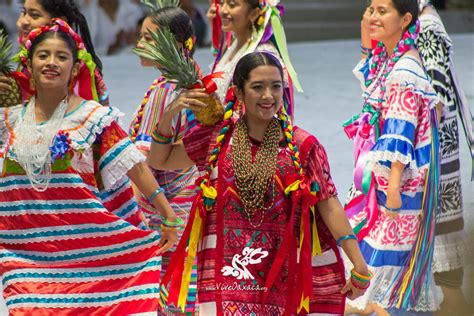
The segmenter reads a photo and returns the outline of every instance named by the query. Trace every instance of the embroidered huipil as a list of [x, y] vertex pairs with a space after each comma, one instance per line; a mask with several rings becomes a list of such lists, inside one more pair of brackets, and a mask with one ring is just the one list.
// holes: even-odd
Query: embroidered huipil
[[[206, 315], [281, 315], [294, 292], [296, 273], [290, 274], [288, 253], [294, 253], [290, 250], [283, 255], [283, 267], [278, 273], [265, 305], [261, 305], [262, 296], [269, 273], [277, 258], [277, 253], [282, 243], [292, 210], [292, 199], [283, 193], [296, 172], [286, 143], [280, 143], [274, 184], [269, 186], [265, 201], [266, 209], [258, 211], [249, 219], [242, 204], [236, 184], [232, 158], [232, 140], [227, 139], [221, 151], [216, 168], [211, 176], [211, 181], [218, 194], [214, 207], [206, 213], [202, 238], [198, 250], [198, 304], [200, 313]], [[313, 258], [310, 274], [314, 296], [310, 301], [309, 307], [311, 312], [316, 314], [343, 314], [345, 298], [339, 293], [345, 281], [341, 257], [333, 239], [321, 218], [317, 215], [318, 232], [323, 254]], [[332, 180], [325, 150], [315, 137], [300, 129], [295, 127], [295, 140], [300, 150], [304, 173], [308, 180], [319, 184], [318, 200], [325, 200], [337, 194]], [[183, 140], [188, 154], [202, 172], [205, 169], [221, 126], [207, 127], [197, 125]], [[299, 236], [299, 221], [302, 208], [296, 207], [295, 236]], [[252, 140], [251, 144], [252, 154], [255, 156], [260, 144]]]
[[[152, 138], [151, 136], [166, 109], [177, 96], [179, 92], [176, 87], [176, 82], [167, 80], [163, 77], [159, 77], [154, 82], [141, 104], [136, 111], [129, 130], [129, 136], [140, 151], [148, 153], [150, 149]], [[196, 189], [194, 182], [197, 175], [197, 170], [195, 166], [178, 170], [158, 170], [151, 168], [152, 172], [160, 186], [166, 191], [164, 193], [170, 204], [177, 216], [187, 223], [192, 202], [195, 195]], [[172, 128], [174, 136], [173, 140], [178, 140], [182, 139], [185, 132], [190, 128], [196, 124], [195, 118], [193, 112], [189, 110], [183, 110], [173, 119]], [[148, 220], [148, 224], [150, 228], [160, 231], [163, 218], [153, 206], [149, 204], [145, 197], [141, 197], [139, 204]], [[194, 308], [196, 281], [196, 272], [194, 269], [193, 274], [193, 281], [190, 287], [189, 297], [186, 312], [193, 312]], [[173, 253], [176, 247], [174, 245], [170, 250], [162, 255], [162, 269], [166, 270], [169, 260]], [[184, 228], [183, 226], [177, 230], [180, 239]]]

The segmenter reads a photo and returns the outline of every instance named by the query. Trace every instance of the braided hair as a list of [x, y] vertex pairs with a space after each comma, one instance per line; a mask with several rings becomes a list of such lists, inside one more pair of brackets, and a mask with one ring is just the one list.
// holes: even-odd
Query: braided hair
[[[243, 91], [245, 83], [248, 79], [252, 70], [260, 66], [272, 66], [277, 67], [282, 78], [284, 78], [284, 74], [282, 66], [278, 59], [270, 53], [262, 52], [254, 52], [242, 57], [236, 65], [233, 77], [233, 82], [238, 90]], [[206, 171], [202, 178], [202, 184], [210, 187], [210, 177], [217, 163], [219, 155], [233, 124], [232, 117], [236, 101], [235, 97], [226, 106], [224, 118], [221, 129], [216, 139], [214, 150], [211, 153]], [[282, 107], [278, 113], [278, 117], [281, 123], [284, 136], [294, 165], [299, 175], [303, 175], [303, 171], [299, 153], [294, 136], [294, 132], [290, 117], [285, 112]], [[205, 205], [210, 205], [214, 201], [209, 201], [205, 196], [204, 201]]]
[[38, 3], [42, 6], [44, 10], [50, 14], [52, 18], [59, 18], [63, 17], [66, 21], [81, 37], [84, 43], [86, 50], [91, 54], [92, 58], [100, 72], [102, 74], [103, 65], [100, 59], [95, 52], [87, 21], [84, 15], [80, 11], [78, 6], [75, 0], [38, 0]]

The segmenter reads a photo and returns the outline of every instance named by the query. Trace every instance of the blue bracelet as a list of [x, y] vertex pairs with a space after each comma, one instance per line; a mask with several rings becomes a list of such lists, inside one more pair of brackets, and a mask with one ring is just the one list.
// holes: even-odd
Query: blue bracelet
[[352, 239], [357, 240], [357, 237], [356, 236], [352, 234], [348, 234], [348, 235], [343, 236], [337, 239], [336, 243], [340, 246], [342, 241]]
[[165, 190], [161, 187], [158, 187], [150, 197], [149, 197], [148, 201], [150, 204], [154, 204], [152, 203], [154, 199], [158, 194], [163, 193], [164, 193]]
[[401, 207], [396, 208], [392, 208], [387, 206], [385, 206], [385, 209], [388, 211], [395, 212], [399, 212], [401, 209]]

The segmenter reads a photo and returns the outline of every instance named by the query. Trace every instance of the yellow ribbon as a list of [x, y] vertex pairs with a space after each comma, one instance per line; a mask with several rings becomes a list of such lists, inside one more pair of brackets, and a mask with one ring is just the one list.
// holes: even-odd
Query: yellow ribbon
[[90, 73], [91, 81], [91, 87], [93, 99], [98, 102], [99, 100], [96, 88], [95, 77], [95, 71], [96, 65], [92, 58], [92, 55], [85, 50], [86, 49], [82, 49], [78, 51], [78, 59], [84, 62]]
[[198, 210], [196, 210], [189, 242], [187, 255], [180, 288], [178, 300], [178, 306], [184, 313], [188, 295], [192, 269], [195, 257], [196, 257], [197, 248], [201, 235], [202, 231], [202, 219]]
[[309, 311], [309, 298], [307, 295], [305, 298], [304, 293], [301, 298], [300, 305], [298, 309], [298, 314], [301, 313], [302, 309], [304, 308], [308, 313]]
[[217, 196], [217, 190], [212, 186], [208, 186], [203, 183], [201, 183], [200, 186], [203, 192], [203, 195], [207, 198], [215, 200]]
[[224, 116], [224, 120], [226, 120], [230, 118], [232, 116], [233, 112], [232, 110], [227, 110], [229, 111], [226, 111]]
[[297, 180], [291, 184], [290, 185], [286, 187], [284, 191], [285, 195], [287, 195], [291, 192], [295, 191], [299, 189], [299, 186], [301, 182], [301, 180]]
[[312, 256], [321, 255], [322, 255], [322, 251], [319, 238], [316, 222], [316, 218], [315, 207], [311, 205], [310, 209], [313, 215], [312, 233], [313, 238]]

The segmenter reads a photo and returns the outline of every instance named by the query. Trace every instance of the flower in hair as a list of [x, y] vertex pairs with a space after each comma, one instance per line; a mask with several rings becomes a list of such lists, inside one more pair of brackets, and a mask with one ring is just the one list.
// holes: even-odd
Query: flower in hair
[[191, 37], [188, 38], [184, 43], [185, 48], [189, 51], [192, 51], [194, 46], [194, 40], [195, 40], [192, 35]]

